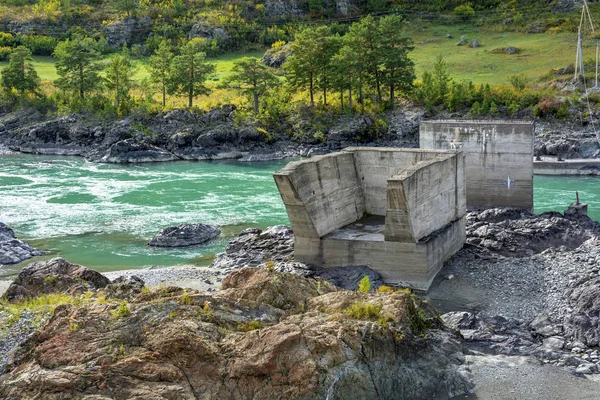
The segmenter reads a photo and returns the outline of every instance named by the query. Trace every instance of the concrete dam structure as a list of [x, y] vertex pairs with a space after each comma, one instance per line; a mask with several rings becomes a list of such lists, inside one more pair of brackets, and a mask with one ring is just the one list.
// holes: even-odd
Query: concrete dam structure
[[432, 150], [364, 147], [344, 149], [340, 152], [291, 163], [276, 173], [274, 177], [287, 211], [295, 236], [294, 254], [297, 261], [314, 264], [324, 267], [366, 265], [378, 271], [386, 282], [427, 290], [446, 260], [461, 249], [465, 241], [466, 197], [465, 158], [460, 150]]
[[433, 120], [420, 122], [420, 148], [427, 149], [463, 150], [466, 158], [467, 206], [479, 208], [504, 207], [514, 207], [533, 211], [533, 150], [534, 122], [516, 121], [454, 120]]

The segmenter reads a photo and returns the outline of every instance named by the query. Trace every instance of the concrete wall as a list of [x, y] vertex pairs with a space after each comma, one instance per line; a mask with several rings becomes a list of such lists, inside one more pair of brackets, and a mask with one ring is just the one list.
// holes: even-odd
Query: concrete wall
[[424, 242], [418, 243], [379, 241], [367, 241], [343, 239], [327, 236], [321, 239], [295, 238], [295, 258], [300, 261], [328, 267], [362, 265], [367, 265], [376, 270], [381, 274], [385, 282], [395, 284], [412, 287], [420, 290], [427, 290], [438, 272], [446, 261], [462, 248], [466, 238], [465, 224], [466, 216], [451, 223]]
[[534, 126], [532, 122], [506, 121], [438, 120], [440, 121], [422, 121], [420, 128], [420, 147], [428, 149], [462, 149], [466, 156], [467, 207], [514, 207], [533, 210], [533, 148]]
[[466, 213], [464, 158], [463, 154], [446, 154], [444, 158], [421, 161], [393, 176], [388, 182], [386, 222], [385, 227], [385, 239], [389, 241], [417, 242], [439, 230], [450, 223], [463, 217]]
[[380, 272], [387, 282], [409, 285], [415, 288], [426, 290], [444, 262], [461, 248], [465, 241], [466, 188], [465, 175], [465, 157], [461, 151], [449, 151], [414, 149], [364, 148], [348, 148], [341, 152], [291, 163], [276, 173], [274, 177], [287, 210], [295, 236], [295, 259], [301, 262], [317, 264], [325, 267], [359, 265], [368, 265]]
[[273, 175], [287, 210], [295, 235], [300, 236], [318, 238], [324, 236], [333, 231], [358, 220], [363, 217], [365, 210], [362, 186], [359, 182], [352, 153], [336, 153], [331, 155], [319, 156], [306, 160], [291, 163]]

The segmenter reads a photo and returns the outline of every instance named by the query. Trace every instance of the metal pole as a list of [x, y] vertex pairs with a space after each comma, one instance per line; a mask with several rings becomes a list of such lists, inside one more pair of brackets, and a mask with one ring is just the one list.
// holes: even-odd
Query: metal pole
[[579, 49], [580, 35], [581, 29], [579, 29], [578, 34], [577, 44], [576, 55], [575, 67], [574, 80], [576, 80], [577, 79], [579, 63]]
[[579, 40], [579, 50], [580, 58], [579, 56], [580, 64], [580, 73], [585, 80], [585, 78], [584, 65], [582, 47], [582, 38], [580, 35]]
[[594, 86], [596, 89], [598, 86], [598, 51], [598, 39], [596, 39], [596, 84]]

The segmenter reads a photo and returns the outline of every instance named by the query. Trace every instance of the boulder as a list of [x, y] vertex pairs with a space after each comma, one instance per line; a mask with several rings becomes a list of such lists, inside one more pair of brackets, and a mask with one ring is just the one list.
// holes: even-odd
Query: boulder
[[62, 258], [55, 258], [47, 261], [31, 263], [21, 271], [17, 277], [11, 284], [2, 298], [6, 299], [10, 302], [20, 301], [45, 294], [58, 293], [80, 294], [92, 289], [105, 288], [111, 281], [103, 275], [95, 271], [79, 265], [70, 262]]
[[510, 46], [504, 49], [504, 53], [511, 55], [517, 54], [518, 53], [518, 49], [516, 47]]
[[181, 224], [181, 225], [164, 228], [148, 242], [148, 246], [163, 247], [182, 247], [200, 244], [204, 243], [213, 239], [220, 235], [221, 231], [217, 227], [204, 224]]
[[474, 40], [469, 43], [469, 47], [473, 48], [477, 48], [480, 47], [480, 43], [476, 40]]
[[[237, 271], [224, 282], [225, 290], [210, 295], [172, 287], [140, 294], [126, 304], [127, 312], [119, 313], [122, 302], [108, 300], [102, 304], [93, 301], [83, 306], [61, 305], [39, 332], [21, 345], [4, 374], [0, 376], [0, 398], [113, 398], [118, 387], [118, 398], [134, 398], [156, 400], [169, 398], [186, 400], [201, 399], [322, 399], [337, 400], [380, 399], [397, 400], [446, 399], [469, 392], [474, 386], [463, 355], [461, 343], [454, 334], [442, 330], [431, 308], [407, 293], [362, 294], [350, 291], [338, 291], [322, 282], [293, 275], [253, 268]], [[346, 312], [347, 305], [357, 303], [356, 310], [367, 304], [382, 317]]]
[[0, 264], [15, 264], [21, 262], [34, 256], [42, 255], [44, 253], [36, 250], [27, 243], [16, 238], [13, 231], [8, 226], [1, 222], [0, 223]]
[[95, 161], [110, 163], [133, 163], [154, 162], [173, 161], [180, 158], [168, 151], [148, 143], [136, 141], [135, 139], [125, 139], [114, 144], [97, 160], [92, 160]]
[[290, 57], [292, 55], [292, 51], [291, 44], [289, 43], [277, 48], [271, 48], [267, 50], [261, 60], [262, 63], [273, 68], [281, 68], [289, 56]]

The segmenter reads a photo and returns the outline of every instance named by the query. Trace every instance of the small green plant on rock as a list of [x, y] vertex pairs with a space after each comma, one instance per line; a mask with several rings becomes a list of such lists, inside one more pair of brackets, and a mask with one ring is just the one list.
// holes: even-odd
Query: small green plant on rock
[[270, 274], [274, 272], [276, 265], [276, 263], [272, 260], [267, 260], [265, 263], [265, 267], [268, 273]]
[[371, 288], [371, 284], [370, 280], [368, 276], [364, 276], [359, 282], [358, 291], [362, 293], [369, 293], [369, 292]]
[[184, 290], [182, 296], [181, 294], [180, 303], [182, 305], [191, 305], [192, 301], [192, 299], [190, 295], [188, 294], [186, 290]]
[[381, 315], [382, 305], [380, 304], [373, 304], [362, 302], [355, 302], [349, 307], [344, 311], [347, 315], [354, 319], [368, 319], [372, 320], [379, 319]]
[[238, 331], [243, 332], [249, 332], [254, 330], [261, 329], [263, 326], [262, 322], [261, 322], [257, 320], [247, 322], [238, 324], [237, 329]]
[[110, 311], [114, 318], [116, 319], [126, 317], [130, 315], [131, 311], [126, 301], [123, 301], [119, 303], [119, 305], [116, 310], [112, 310]]

